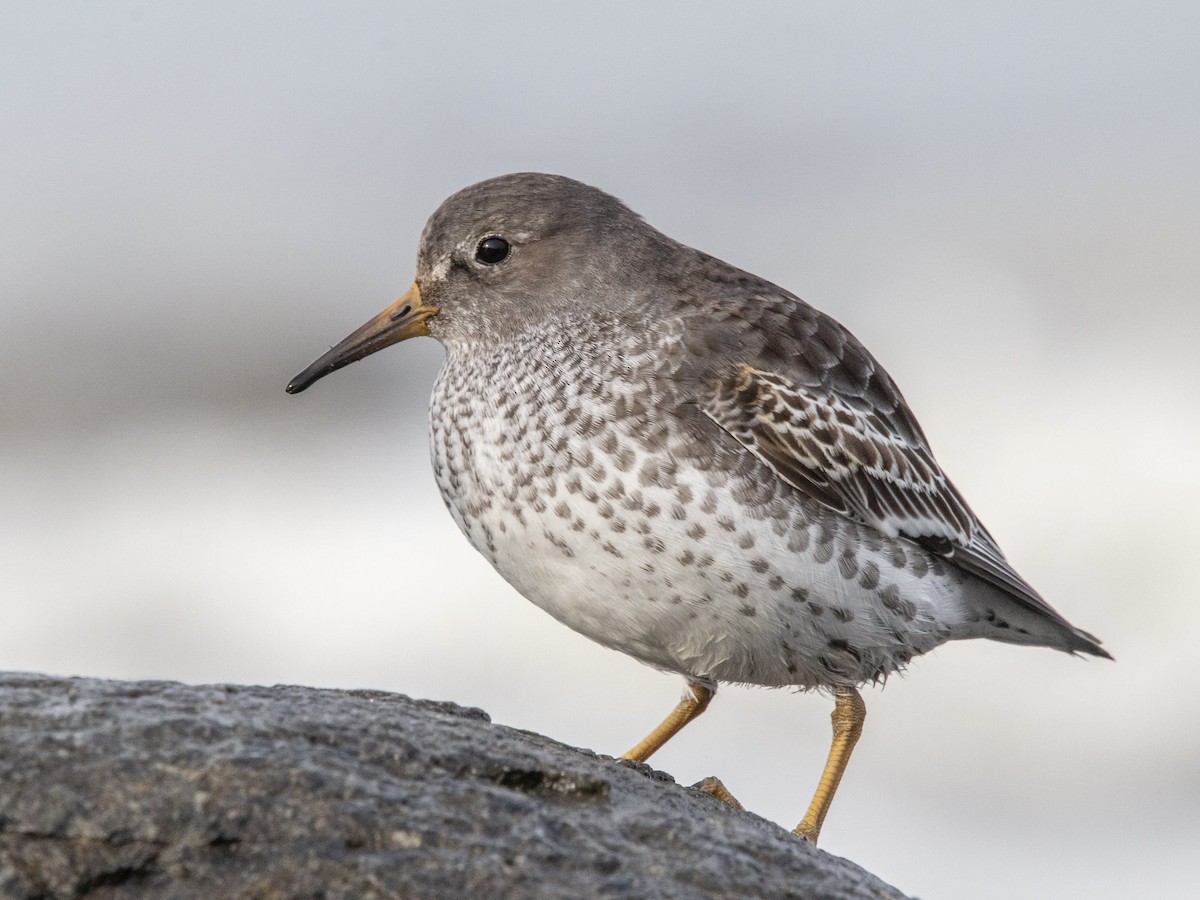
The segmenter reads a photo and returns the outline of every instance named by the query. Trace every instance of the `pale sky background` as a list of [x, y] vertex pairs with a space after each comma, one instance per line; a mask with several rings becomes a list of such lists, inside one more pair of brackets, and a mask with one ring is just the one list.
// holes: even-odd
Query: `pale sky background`
[[[978, 641], [943, 647], [868, 697], [867, 728], [821, 838], [823, 847], [924, 898], [1180, 896], [1200, 884], [1200, 747], [1196, 508], [1200, 498], [1200, 5], [992, 3], [822, 4], [206, 3], [0, 3], [0, 668], [93, 676], [370, 687], [484, 707], [498, 721], [616, 755], [642, 736], [678, 699], [681, 682], [577, 637], [515, 594], [461, 538], [437, 496], [427, 456], [424, 409], [442, 351], [433, 341], [407, 343], [339, 373], [298, 398], [282, 392], [289, 377], [408, 287], [421, 225], [445, 195], [486, 176], [527, 169], [564, 173], [613, 191], [665, 232], [780, 283], [846, 323], [896, 376], [946, 468], [1020, 570], [1066, 617], [1103, 638], [1116, 664]], [[715, 773], [752, 809], [791, 828], [804, 811], [828, 747], [830, 701], [818, 696], [729, 688], [653, 761], [685, 784]]]

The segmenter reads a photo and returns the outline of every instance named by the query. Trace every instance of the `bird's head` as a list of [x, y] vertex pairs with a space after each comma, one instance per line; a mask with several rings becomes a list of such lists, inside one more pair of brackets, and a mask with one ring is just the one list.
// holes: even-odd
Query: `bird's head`
[[332, 348], [288, 384], [288, 393], [298, 393], [326, 374], [409, 337], [432, 335], [450, 346], [461, 344], [487, 345], [506, 341], [531, 325], [579, 303], [622, 305], [645, 295], [647, 286], [635, 273], [655, 270], [670, 253], [675, 244], [645, 223], [617, 199], [597, 189], [565, 177], [536, 173], [522, 173], [498, 177], [470, 186], [448, 198], [428, 220], [420, 240], [415, 279], [409, 290], [398, 300]]

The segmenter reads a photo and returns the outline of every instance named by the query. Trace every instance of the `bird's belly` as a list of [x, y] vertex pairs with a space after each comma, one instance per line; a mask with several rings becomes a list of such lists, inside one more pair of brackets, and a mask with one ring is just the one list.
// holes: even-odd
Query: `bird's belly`
[[[620, 435], [616, 454], [593, 451], [597, 439], [574, 436], [556, 449], [485, 440], [493, 430], [475, 423], [470, 451], [435, 431], [435, 468], [446, 504], [471, 542], [519, 592], [570, 628], [656, 667], [709, 681], [804, 686], [855, 684], [882, 676], [945, 640], [953, 574], [930, 563], [914, 545], [906, 549], [867, 529], [799, 500], [793, 490], [763, 492], [753, 481], [760, 473], [727, 478], [671, 461], [669, 478], [661, 474], [671, 452], [650, 454]], [[643, 477], [652, 468], [658, 478]]]

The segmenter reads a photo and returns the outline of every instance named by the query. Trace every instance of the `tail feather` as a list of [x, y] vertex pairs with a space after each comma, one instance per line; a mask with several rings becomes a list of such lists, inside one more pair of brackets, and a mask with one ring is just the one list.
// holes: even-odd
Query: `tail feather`
[[1049, 606], [1034, 608], [983, 580], [969, 579], [965, 599], [967, 613], [961, 636], [965, 638], [984, 638], [1009, 643], [1049, 647], [1073, 654], [1086, 654], [1107, 659], [1114, 659], [1095, 636], [1074, 626]]

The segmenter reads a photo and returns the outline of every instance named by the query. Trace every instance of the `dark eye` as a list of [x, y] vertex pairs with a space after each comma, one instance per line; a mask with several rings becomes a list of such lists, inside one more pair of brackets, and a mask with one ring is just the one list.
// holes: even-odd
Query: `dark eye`
[[493, 236], [482, 240], [476, 248], [475, 257], [478, 261], [487, 265], [495, 265], [506, 259], [510, 252], [510, 244], [502, 238]]

